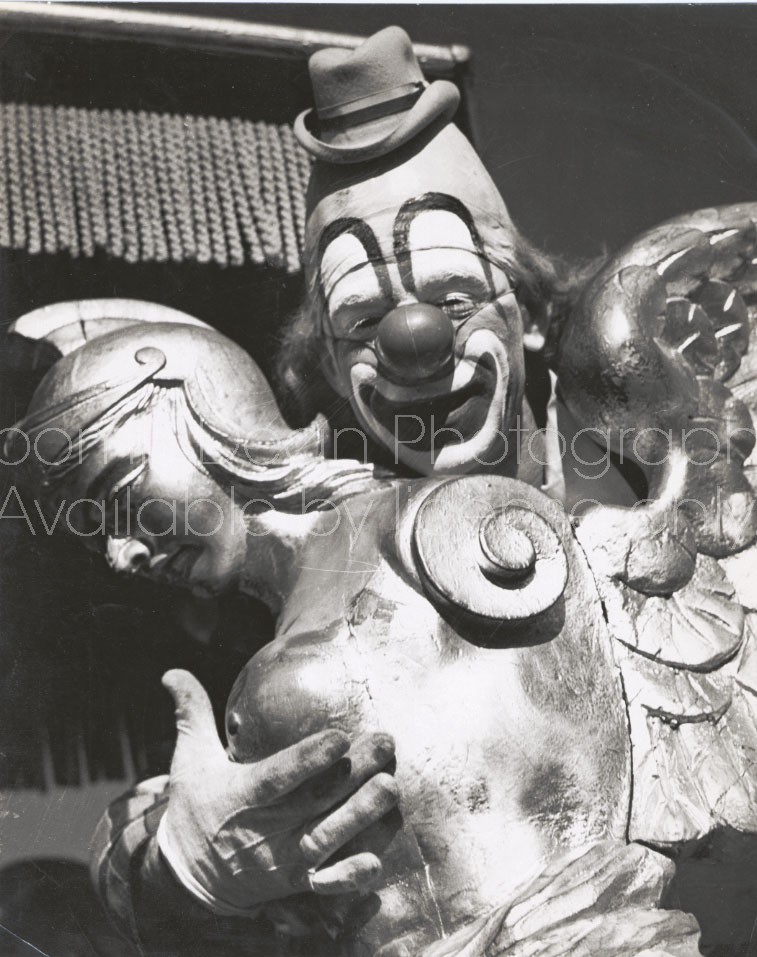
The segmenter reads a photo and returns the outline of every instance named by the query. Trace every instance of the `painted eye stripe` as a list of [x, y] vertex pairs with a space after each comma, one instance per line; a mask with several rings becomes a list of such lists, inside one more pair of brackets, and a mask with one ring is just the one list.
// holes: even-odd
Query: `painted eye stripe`
[[[346, 233], [353, 235], [360, 243], [365, 250], [367, 262], [375, 271], [380, 290], [385, 297], [392, 298], [392, 286], [390, 276], [376, 236], [372, 228], [362, 219], [350, 217], [336, 220], [328, 225], [323, 231], [319, 239], [318, 256], [318, 263], [322, 262], [327, 247], [340, 236]], [[319, 287], [323, 295], [323, 276], [319, 272]]]
[[[474, 250], [481, 264], [491, 299], [495, 294], [495, 284], [491, 264], [486, 254], [483, 242], [472, 215], [465, 204], [448, 194], [431, 192], [405, 202], [396, 216], [393, 228], [393, 259], [397, 265], [403, 288], [412, 295], [418, 295], [412, 264], [412, 253], [423, 249], [411, 249], [409, 240], [412, 224], [421, 213], [432, 211], [444, 211], [456, 216], [463, 224], [470, 235]], [[366, 266], [373, 267], [382, 296], [389, 302], [393, 301], [394, 293], [386, 259], [383, 255], [375, 232], [365, 220], [355, 217], [346, 217], [335, 220], [324, 229], [319, 239], [318, 260], [322, 264], [327, 247], [341, 235], [350, 234], [356, 238], [365, 251], [366, 260], [350, 267], [340, 279]], [[324, 276], [321, 271], [318, 284], [322, 299], [323, 314], [329, 317], [329, 338], [340, 340], [365, 339], [365, 326], [371, 327], [371, 322], [357, 322], [353, 334], [338, 334], [331, 325], [328, 297], [325, 292]], [[464, 322], [479, 309], [475, 309], [460, 319]]]
[[393, 231], [393, 248], [403, 287], [412, 294], [417, 294], [416, 284], [412, 266], [412, 252], [409, 242], [410, 229], [415, 218], [423, 212], [440, 210], [451, 213], [460, 219], [470, 234], [473, 245], [482, 265], [491, 296], [494, 296], [495, 287], [491, 267], [485, 252], [484, 245], [472, 215], [464, 203], [452, 196], [442, 193], [430, 192], [404, 203], [396, 216]]

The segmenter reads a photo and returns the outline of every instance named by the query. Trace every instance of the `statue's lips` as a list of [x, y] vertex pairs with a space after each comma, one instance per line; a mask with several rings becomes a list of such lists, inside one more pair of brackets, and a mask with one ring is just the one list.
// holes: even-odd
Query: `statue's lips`
[[432, 445], [436, 451], [445, 446], [466, 441], [480, 431], [485, 424], [489, 407], [496, 385], [496, 372], [482, 359], [477, 364], [474, 374], [465, 386], [453, 392], [442, 393], [426, 398], [421, 394], [411, 400], [391, 401], [373, 386], [366, 385], [361, 388], [363, 401], [376, 419], [400, 443], [407, 443], [416, 451], [429, 451]]
[[143, 574], [155, 580], [164, 581], [171, 584], [182, 584], [187, 583], [191, 576], [193, 569], [203, 551], [196, 545], [184, 545], [178, 547], [170, 553], [161, 553], [152, 558], [142, 570]]

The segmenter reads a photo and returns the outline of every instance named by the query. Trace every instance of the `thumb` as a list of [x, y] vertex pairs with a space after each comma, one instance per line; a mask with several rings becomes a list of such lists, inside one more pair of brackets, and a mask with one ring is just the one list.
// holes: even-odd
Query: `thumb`
[[189, 671], [174, 669], [165, 673], [162, 679], [162, 684], [171, 695], [174, 703], [177, 733], [176, 755], [189, 751], [195, 755], [201, 755], [206, 759], [210, 757], [225, 757], [225, 753], [217, 731], [214, 715], [209, 697], [200, 682]]

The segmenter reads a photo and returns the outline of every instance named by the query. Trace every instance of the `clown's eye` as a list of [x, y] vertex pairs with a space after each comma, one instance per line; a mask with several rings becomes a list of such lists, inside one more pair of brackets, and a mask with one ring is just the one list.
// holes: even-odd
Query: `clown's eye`
[[349, 332], [351, 337], [369, 337], [375, 333], [383, 315], [368, 315], [361, 317], [352, 323]]
[[446, 296], [438, 305], [447, 315], [452, 321], [461, 321], [467, 319], [477, 311], [480, 305], [469, 296], [459, 293], [454, 293]]

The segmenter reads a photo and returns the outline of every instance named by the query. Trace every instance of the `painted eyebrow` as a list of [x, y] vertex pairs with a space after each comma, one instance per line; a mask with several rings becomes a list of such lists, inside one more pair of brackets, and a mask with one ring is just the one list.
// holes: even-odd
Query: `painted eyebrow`
[[381, 292], [389, 300], [392, 295], [392, 286], [388, 270], [376, 236], [372, 228], [363, 219], [352, 217], [346, 217], [334, 221], [328, 224], [320, 235], [318, 247], [319, 277], [319, 287], [323, 295], [323, 285], [320, 267], [325, 251], [329, 244], [342, 235], [351, 234], [359, 241], [365, 251], [368, 262], [374, 269]]
[[485, 275], [490, 291], [494, 292], [494, 282], [490, 264], [485, 254], [484, 245], [471, 213], [465, 205], [457, 198], [444, 193], [429, 192], [405, 202], [396, 216], [393, 228], [393, 247], [402, 284], [406, 291], [416, 295], [417, 291], [412, 268], [411, 251], [409, 247], [409, 234], [413, 221], [422, 212], [439, 210], [448, 212], [459, 218], [468, 230], [475, 250], [481, 260]]

